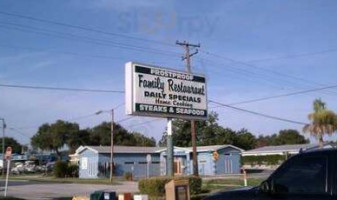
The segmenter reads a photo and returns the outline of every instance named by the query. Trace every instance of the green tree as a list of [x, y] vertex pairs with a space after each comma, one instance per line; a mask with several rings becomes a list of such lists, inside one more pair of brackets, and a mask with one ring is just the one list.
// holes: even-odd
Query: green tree
[[88, 129], [83, 129], [85, 130], [80, 130], [75, 132], [71, 132], [68, 134], [68, 138], [66, 142], [66, 143], [69, 148], [69, 153], [74, 153], [79, 146], [83, 145], [88, 145], [90, 142], [90, 133]]
[[277, 146], [278, 145], [291, 144], [305, 144], [310, 142], [309, 140], [305, 139], [306, 138], [297, 131], [297, 130], [292, 129], [288, 129], [286, 130], [281, 130], [278, 135], [276, 139]]
[[[12, 152], [15, 153], [21, 153], [22, 146], [18, 141], [11, 137], [5, 137], [5, 151], [6, 149], [6, 148], [10, 146], [12, 148]], [[2, 151], [2, 142], [3, 138], [1, 138], [0, 141], [0, 151]]]
[[278, 134], [275, 134], [266, 136], [260, 135], [257, 139], [257, 143], [256, 147], [260, 147], [274, 145], [272, 146], [291, 144], [305, 144], [310, 142], [309, 140], [305, 139], [305, 137], [301, 135], [300, 134], [297, 130], [290, 129], [286, 129], [284, 130], [280, 130]]
[[309, 114], [308, 117], [310, 121], [310, 124], [305, 125], [303, 128], [303, 132], [309, 133], [317, 138], [318, 139], [320, 148], [323, 148], [324, 143], [323, 138], [324, 135], [331, 135], [335, 132], [337, 131], [337, 118], [336, 114], [332, 111], [327, 109], [325, 104], [322, 100], [318, 99], [316, 99], [313, 104], [313, 108], [314, 112]]
[[243, 149], [248, 150], [255, 148], [257, 144], [257, 142], [256, 137], [251, 133], [247, 131], [249, 130], [244, 129], [242, 129], [236, 133], [236, 136], [234, 141], [234, 145]]
[[[215, 133], [215, 129], [219, 128], [218, 127], [217, 122], [217, 114], [213, 112], [214, 113], [210, 113], [208, 119], [205, 121], [197, 121], [195, 122], [196, 126], [196, 130], [197, 144], [199, 145], [203, 145], [206, 143], [211, 143], [210, 140], [214, 139]], [[191, 130], [191, 124], [189, 120], [177, 119], [173, 119], [172, 123], [173, 127], [173, 133], [172, 137], [173, 143], [176, 146], [184, 147], [188, 147], [192, 145]], [[160, 141], [159, 142], [159, 146], [166, 146], [166, 132], [164, 132]]]
[[[196, 121], [197, 145], [199, 146], [214, 145], [218, 145], [231, 144], [239, 147], [245, 149], [250, 149], [255, 148], [256, 143], [256, 139], [254, 135], [250, 133], [245, 129], [243, 129], [237, 132], [229, 128], [225, 128], [221, 126], [217, 123], [218, 119], [218, 114], [212, 111], [209, 115], [207, 120], [203, 121]], [[191, 140], [191, 132], [190, 121], [179, 119], [173, 119], [173, 144], [176, 146], [185, 147], [189, 147], [192, 145]], [[166, 131], [159, 142], [159, 146], [166, 146]]]
[[68, 144], [69, 139], [70, 137], [79, 133], [79, 125], [75, 123], [66, 122], [61, 120], [59, 120], [52, 124], [50, 124], [46, 123], [39, 127], [38, 132], [32, 137], [31, 142], [32, 146], [36, 148], [38, 148], [42, 150], [46, 150], [55, 151], [59, 158], [60, 158], [61, 154], [59, 150], [61, 148]]
[[[148, 138], [141, 134], [136, 132], [132, 132], [132, 133], [126, 130], [125, 128], [118, 124], [114, 124], [114, 144], [116, 145], [133, 146], [155, 146], [156, 142], [154, 138]], [[111, 123], [107, 122], [104, 122], [90, 129], [90, 138], [89, 145], [110, 145], [111, 131]]]
[[152, 137], [150, 138], [143, 135], [139, 133], [135, 132], [131, 133], [135, 144], [137, 145], [135, 146], [154, 146], [152, 147], [156, 146], [156, 140]]

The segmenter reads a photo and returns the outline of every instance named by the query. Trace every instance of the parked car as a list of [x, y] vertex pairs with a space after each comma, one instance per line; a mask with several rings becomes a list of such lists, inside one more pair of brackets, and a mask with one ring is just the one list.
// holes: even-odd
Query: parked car
[[11, 173], [16, 174], [29, 173], [40, 172], [44, 172], [46, 171], [46, 167], [45, 165], [37, 166], [34, 161], [27, 161], [23, 163], [20, 162], [14, 163], [14, 165], [12, 169], [11, 168]]
[[12, 173], [15, 174], [20, 174], [24, 172], [24, 164], [22, 163], [15, 163], [13, 168], [11, 170]]
[[297, 200], [328, 200], [337, 199], [337, 149], [324, 149], [312, 151], [304, 152], [292, 157], [282, 164], [267, 180], [263, 181], [259, 187], [248, 187], [226, 192], [219, 192], [205, 198], [205, 200], [272, 200], [276, 199]]

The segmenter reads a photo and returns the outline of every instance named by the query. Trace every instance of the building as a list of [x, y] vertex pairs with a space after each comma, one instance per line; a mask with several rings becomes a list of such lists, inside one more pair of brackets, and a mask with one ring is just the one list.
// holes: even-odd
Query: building
[[[166, 148], [158, 147], [145, 147], [123, 146], [114, 146], [114, 174], [117, 176], [122, 176], [126, 173], [132, 173], [133, 177], [137, 178], [166, 175]], [[215, 146], [201, 146], [197, 148], [200, 175], [236, 174], [240, 173], [241, 152], [244, 150], [231, 145], [217, 145]], [[76, 152], [78, 156], [79, 164], [79, 178], [90, 178], [109, 177], [110, 147], [108, 146], [84, 146], [79, 148]], [[192, 148], [178, 147], [174, 147], [174, 171], [176, 175], [188, 175], [192, 174]], [[146, 161], [150, 159], [150, 163]]]
[[[305, 151], [317, 149], [319, 148], [317, 144], [296, 144], [292, 145], [288, 145], [270, 146], [266, 146], [247, 151], [243, 152], [242, 155], [244, 164], [244, 168], [249, 169], [274, 169], [278, 167], [282, 162], [293, 155], [297, 154], [301, 151]], [[332, 148], [332, 144], [326, 144], [325, 143], [324, 148]]]
[[83, 150], [84, 146], [79, 146], [81, 147], [77, 148], [74, 154], [69, 154], [69, 161], [71, 164], [78, 165], [79, 163], [79, 152], [81, 152]]
[[[293, 145], [288, 145], [270, 146], [266, 146], [243, 152], [242, 155], [243, 156], [253, 156], [272, 155], [286, 155], [284, 154], [293, 155], [298, 154], [301, 150], [305, 151], [308, 150], [317, 149], [319, 145], [315, 144], [295, 144]], [[329, 144], [327, 144], [323, 147], [325, 148], [329, 148], [333, 147]]]
[[[211, 146], [197, 146], [198, 163], [199, 175], [208, 175], [231, 174], [239, 174], [240, 172], [241, 166], [240, 162], [241, 158], [241, 154], [243, 150], [237, 147], [230, 145], [215, 145]], [[175, 174], [180, 175], [189, 175], [193, 173], [192, 147], [174, 147], [174, 170]], [[161, 162], [161, 175], [166, 175], [166, 148], [161, 150], [160, 158]]]
[[[150, 169], [149, 176], [155, 176], [160, 174], [160, 155], [157, 151], [161, 150], [163, 148], [153, 147], [145, 147], [123, 146], [114, 146], [114, 174], [117, 176], [123, 176], [126, 172], [132, 173], [134, 177], [147, 177], [147, 161], [146, 157], [151, 154], [151, 162], [149, 165]], [[109, 177], [110, 167], [109, 169], [110, 157], [110, 146], [85, 146], [83, 147], [78, 147], [82, 150], [77, 151], [79, 162], [79, 178], [90, 178]]]

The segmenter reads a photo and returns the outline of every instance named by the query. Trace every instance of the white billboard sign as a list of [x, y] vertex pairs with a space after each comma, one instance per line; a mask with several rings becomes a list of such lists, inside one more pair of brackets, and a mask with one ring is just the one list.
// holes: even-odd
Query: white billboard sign
[[189, 74], [185, 72], [164, 68], [151, 66], [137, 63], [130, 62], [125, 64], [125, 70], [126, 114], [134, 115], [160, 117], [166, 117], [192, 119], [203, 119], [207, 118], [207, 95], [206, 80], [203, 75]]

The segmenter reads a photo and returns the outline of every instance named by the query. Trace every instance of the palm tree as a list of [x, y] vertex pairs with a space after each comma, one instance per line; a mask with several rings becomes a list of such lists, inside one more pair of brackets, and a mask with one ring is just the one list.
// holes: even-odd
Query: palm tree
[[303, 128], [303, 132], [309, 132], [309, 133], [317, 138], [319, 142], [319, 147], [322, 148], [324, 144], [323, 137], [326, 134], [331, 135], [335, 132], [337, 131], [337, 116], [333, 111], [329, 110], [326, 108], [326, 104], [321, 100], [320, 99], [316, 99], [313, 104], [313, 106], [314, 112], [309, 114], [308, 117], [311, 122], [311, 123], [304, 126]]

